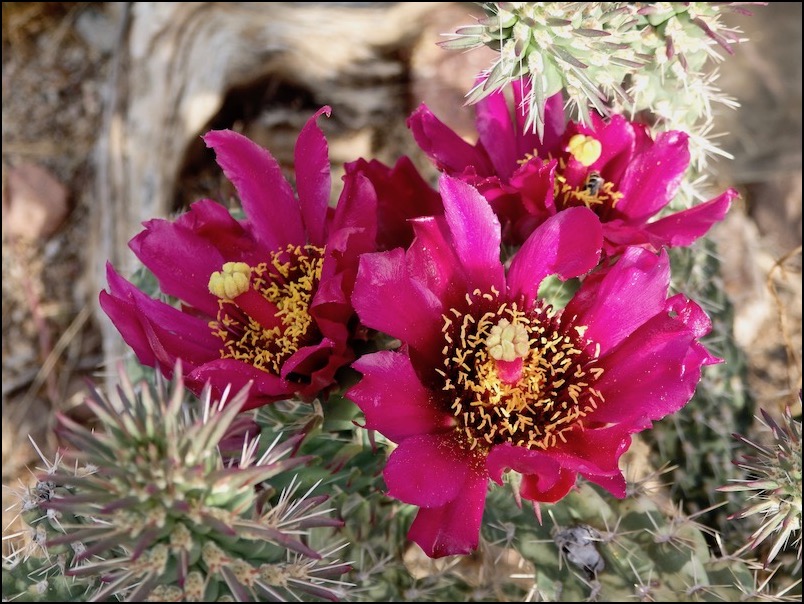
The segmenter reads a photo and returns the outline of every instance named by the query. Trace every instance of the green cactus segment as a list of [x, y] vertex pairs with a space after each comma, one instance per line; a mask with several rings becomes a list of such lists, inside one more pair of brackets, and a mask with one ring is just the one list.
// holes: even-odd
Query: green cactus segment
[[[653, 429], [642, 434], [651, 451], [651, 464], [657, 468], [671, 460], [675, 466], [667, 477], [672, 497], [684, 500], [690, 510], [701, 510], [723, 501], [717, 494], [717, 488], [736, 477], [735, 468], [731, 462], [734, 448], [732, 433], [744, 433], [752, 423], [754, 403], [745, 385], [747, 362], [733, 335], [734, 309], [722, 286], [720, 263], [714, 242], [705, 239], [688, 248], [674, 248], [669, 252], [673, 269], [672, 288], [701, 304], [714, 324], [711, 334], [703, 341], [712, 354], [724, 359], [723, 363], [704, 368], [700, 382], [691, 401], [676, 413], [654, 424]], [[704, 514], [699, 520], [722, 534], [730, 550], [738, 548], [739, 544], [730, 542], [734, 532], [729, 526], [726, 508], [720, 507]]]
[[754, 580], [751, 568], [738, 558], [718, 559], [711, 554], [701, 525], [674, 509], [664, 510], [645, 492], [634, 494], [623, 500], [616, 500], [594, 485], [582, 484], [559, 503], [541, 506], [543, 524], [539, 524], [532, 509], [518, 509], [506, 489], [493, 489], [489, 495], [483, 537], [498, 542], [506, 531], [516, 537], [510, 544], [532, 565], [532, 601], [740, 601], [745, 594], [754, 592]]
[[[136, 390], [125, 377], [116, 399], [107, 399], [94, 391], [88, 403], [102, 426], [92, 431], [63, 416], [59, 418], [59, 436], [72, 447], [54, 462], [23, 503], [23, 517], [37, 533], [44, 533], [40, 565], [61, 555], [63, 573], [53, 585], [72, 582], [83, 587], [92, 600], [177, 601], [339, 599], [341, 583], [339, 579], [350, 567], [334, 558], [340, 547], [329, 544], [315, 550], [308, 545], [310, 530], [340, 525], [324, 506], [326, 498], [301, 490], [299, 480], [284, 480], [311, 457], [293, 455], [305, 435], [299, 434], [283, 439], [278, 435], [268, 446], [261, 446], [259, 439], [240, 436], [241, 448], [234, 457], [220, 451], [234, 428], [247, 394], [244, 390], [225, 402], [213, 402], [210, 391], [203, 392], [200, 405], [187, 402], [179, 367], [172, 391], [160, 384], [153, 388], [144, 383]], [[37, 558], [32, 556], [10, 573], [20, 577]], [[272, 484], [275, 480], [285, 485], [278, 495]], [[255, 424], [246, 427], [253, 434], [258, 431]], [[16, 593], [30, 591], [32, 583]]]
[[732, 515], [729, 519], [741, 519], [753, 516], [762, 516], [761, 522], [741, 551], [754, 549], [767, 540], [772, 542], [764, 557], [766, 566], [770, 564], [782, 550], [791, 546], [796, 548], [796, 558], [799, 568], [802, 555], [802, 423], [793, 418], [789, 406], [779, 423], [765, 411], [761, 410], [763, 424], [771, 434], [770, 442], [760, 444], [738, 434], [734, 436], [752, 452], [744, 453], [735, 460], [735, 464], [745, 475], [718, 490], [725, 492], [751, 494], [747, 507]]
[[49, 563], [37, 557], [31, 557], [26, 560], [19, 559], [9, 563], [4, 563], [2, 585], [3, 601], [34, 602], [55, 602], [86, 601], [98, 585], [94, 583], [89, 583], [70, 577], [65, 576], [63, 567], [65, 560], [65, 556], [54, 556]]
[[467, 96], [468, 102], [473, 103], [523, 77], [532, 83], [532, 95], [524, 101], [527, 125], [543, 135], [545, 100], [562, 90], [576, 118], [589, 125], [591, 108], [605, 116], [613, 111], [633, 115], [648, 110], [659, 130], [686, 130], [692, 134], [693, 161], [698, 171], [703, 170], [707, 156], [714, 154], [726, 155], [715, 146], [710, 135], [713, 104], [737, 107], [737, 102], [723, 94], [716, 86], [717, 72], [707, 69], [707, 63], [722, 60], [722, 52], [733, 53], [732, 44], [743, 41], [738, 30], [724, 25], [722, 15], [737, 3], [669, 2], [559, 2], [521, 3], [482, 3], [486, 13], [475, 25], [459, 28], [452, 39], [439, 43], [445, 48], [459, 50], [485, 46], [499, 52], [499, 56]]

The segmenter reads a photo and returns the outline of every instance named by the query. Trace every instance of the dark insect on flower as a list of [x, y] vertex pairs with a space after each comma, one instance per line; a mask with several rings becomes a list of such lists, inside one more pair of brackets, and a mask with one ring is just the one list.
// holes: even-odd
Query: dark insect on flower
[[604, 179], [598, 171], [591, 171], [587, 177], [585, 183], [584, 188], [586, 192], [590, 195], [597, 195], [602, 188], [605, 183]]

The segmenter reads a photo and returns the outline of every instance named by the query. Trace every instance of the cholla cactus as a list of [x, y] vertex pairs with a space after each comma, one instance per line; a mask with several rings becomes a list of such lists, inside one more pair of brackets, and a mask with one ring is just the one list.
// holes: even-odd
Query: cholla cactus
[[518, 577], [530, 579], [532, 586], [527, 601], [578, 602], [591, 601], [614, 602], [658, 602], [741, 601], [743, 594], [751, 594], [751, 602], [766, 598], [767, 590], [756, 582], [749, 564], [739, 558], [716, 556], [709, 548], [706, 537], [713, 532], [699, 523], [696, 518], [666, 503], [665, 494], [655, 488], [656, 474], [633, 486], [626, 500], [617, 500], [590, 483], [581, 483], [560, 503], [542, 505], [543, 524], [537, 522], [532, 510], [516, 508], [498, 489], [491, 492], [490, 517], [498, 522], [485, 524], [484, 535], [493, 542], [502, 539], [507, 525], [513, 537], [511, 544], [532, 567]]
[[723, 154], [712, 141], [712, 104], [719, 103], [736, 108], [737, 103], [723, 94], [716, 86], [718, 74], [707, 67], [708, 60], [721, 61], [721, 51], [733, 53], [732, 44], [742, 41], [740, 31], [723, 24], [722, 15], [727, 10], [746, 12], [735, 3], [669, 2], [594, 2], [482, 3], [488, 15], [478, 20], [476, 25], [459, 28], [451, 39], [440, 44], [448, 49], [467, 49], [485, 45], [500, 52], [499, 56], [468, 95], [470, 104], [520, 78], [530, 79], [532, 94], [524, 102], [528, 125], [543, 133], [545, 99], [563, 90], [567, 101], [580, 120], [588, 124], [590, 107], [605, 115], [613, 111], [635, 114], [648, 111], [659, 130], [686, 130], [693, 138], [693, 160], [698, 170], [703, 170], [707, 154]]
[[[100, 602], [111, 597], [133, 601], [285, 600], [302, 596], [337, 600], [343, 583], [337, 580], [350, 566], [329, 558], [340, 548], [336, 546], [316, 551], [307, 544], [309, 528], [341, 525], [321, 506], [327, 496], [311, 496], [312, 488], [299, 497], [299, 482], [285, 474], [310, 458], [293, 455], [305, 434], [275, 439], [261, 452], [257, 424], [238, 415], [248, 395], [245, 389], [230, 399], [213, 400], [208, 388], [201, 394], [201, 404], [186, 402], [181, 372], [177, 366], [172, 392], [163, 384], [135, 388], [124, 375], [116, 398], [107, 398], [93, 390], [88, 403], [103, 428], [94, 432], [63, 416], [59, 418], [59, 435], [72, 447], [56, 457], [35, 486], [28, 490], [22, 501], [22, 513], [35, 535], [31, 546], [4, 565], [4, 597], [7, 585], [17, 585], [18, 595], [40, 597], [66, 593]], [[289, 485], [279, 495], [269, 486], [272, 479]]]
[[745, 454], [735, 461], [735, 465], [745, 472], [746, 478], [738, 480], [733, 484], [721, 487], [720, 491], [752, 493], [753, 503], [729, 518], [740, 519], [760, 514], [762, 518], [760, 526], [753, 533], [741, 551], [753, 549], [775, 535], [773, 542], [765, 557], [766, 566], [772, 562], [783, 548], [791, 542], [797, 546], [797, 558], [800, 562], [802, 555], [801, 519], [802, 515], [802, 422], [793, 420], [789, 406], [779, 424], [762, 409], [763, 425], [770, 429], [773, 439], [772, 443], [764, 445], [752, 441], [741, 435], [734, 436], [755, 451], [751, 454]]

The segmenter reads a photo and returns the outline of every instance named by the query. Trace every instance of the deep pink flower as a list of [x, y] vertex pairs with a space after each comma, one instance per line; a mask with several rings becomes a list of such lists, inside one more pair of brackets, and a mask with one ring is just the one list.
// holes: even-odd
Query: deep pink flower
[[365, 355], [353, 364], [363, 379], [347, 393], [365, 413], [365, 426], [398, 443], [384, 469], [389, 495], [421, 508], [408, 534], [430, 557], [467, 553], [476, 548], [489, 478], [501, 484], [503, 473], [511, 469], [522, 474], [521, 497], [537, 502], [557, 502], [574, 486], [578, 473], [622, 498], [626, 485], [617, 461], [630, 444], [630, 434], [649, 428], [651, 422], [681, 408], [691, 398], [704, 365], [719, 362], [698, 341], [712, 326], [700, 307], [680, 294], [667, 299], [670, 273], [667, 254], [630, 246], [614, 265], [590, 274], [564, 310], [554, 310], [536, 295], [543, 278], [557, 273], [564, 280], [585, 274], [599, 263], [603, 227], [589, 208], [570, 208], [547, 219], [533, 232], [505, 270], [500, 260], [500, 225], [489, 204], [471, 185], [445, 174], [440, 180], [445, 216], [414, 219], [415, 238], [410, 248], [363, 255], [353, 296], [354, 307], [364, 324], [401, 340], [401, 348]]
[[100, 293], [100, 303], [142, 363], [171, 374], [176, 358], [183, 358], [188, 383], [199, 390], [208, 380], [218, 392], [230, 384], [237, 391], [253, 380], [248, 408], [297, 395], [310, 399], [333, 384], [335, 371], [355, 358], [349, 342], [355, 319], [350, 300], [359, 254], [376, 248], [376, 198], [373, 187], [361, 173], [348, 176], [336, 209], [329, 208], [330, 172], [327, 143], [315, 119], [330, 110], [326, 106], [310, 119], [300, 133], [295, 149], [296, 196], [270, 153], [242, 135], [226, 130], [209, 132], [203, 139], [215, 152], [218, 163], [237, 190], [246, 218], [238, 221], [222, 205], [210, 200], [198, 201], [174, 221], [158, 219], [145, 222], [145, 230], [133, 238], [129, 246], [158, 280], [161, 291], [182, 301], [181, 309], [151, 298], [120, 276], [110, 264], [107, 269], [109, 290]]
[[371, 183], [377, 194], [377, 250], [383, 250], [409, 246], [413, 238], [413, 231], [409, 220], [418, 217], [443, 214], [443, 206], [439, 194], [425, 181], [409, 158], [403, 155], [392, 168], [377, 160], [367, 161], [361, 158], [344, 166], [347, 174], [363, 174]]
[[[560, 93], [548, 100], [545, 109], [545, 130], [543, 142], [534, 132], [525, 129], [525, 117], [520, 110], [511, 112], [502, 91], [486, 97], [477, 104], [476, 125], [480, 140], [474, 145], [467, 143], [445, 125], [423, 104], [409, 118], [408, 123], [418, 144], [441, 170], [476, 186], [491, 203], [503, 226], [503, 239], [507, 244], [519, 245], [539, 224], [569, 207], [586, 206], [593, 210], [603, 224], [604, 254], [619, 255], [628, 245], [638, 245], [657, 251], [664, 246], [687, 246], [705, 234], [712, 225], [724, 217], [737, 191], [730, 189], [711, 200], [688, 209], [654, 219], [676, 195], [689, 164], [688, 136], [679, 130], [662, 133], [653, 141], [644, 126], [614, 115], [607, 121], [594, 114], [592, 128], [571, 121], [566, 127]], [[521, 106], [524, 91], [521, 82], [513, 85], [515, 107]]]

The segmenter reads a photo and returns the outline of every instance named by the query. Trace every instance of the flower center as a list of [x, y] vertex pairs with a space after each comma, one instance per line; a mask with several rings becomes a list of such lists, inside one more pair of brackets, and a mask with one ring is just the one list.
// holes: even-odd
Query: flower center
[[593, 210], [600, 211], [615, 207], [619, 200], [623, 197], [622, 193], [614, 189], [613, 183], [606, 181], [598, 171], [589, 171], [582, 185], [575, 187], [568, 183], [564, 173], [566, 165], [565, 159], [559, 159], [559, 167], [555, 175], [553, 192], [556, 206], [561, 209], [583, 205]]
[[210, 322], [210, 328], [223, 342], [220, 358], [232, 358], [245, 361], [264, 371], [279, 374], [284, 361], [315, 337], [317, 330], [309, 311], [310, 304], [320, 279], [324, 253], [324, 249], [312, 245], [302, 246], [288, 245], [286, 249], [271, 253], [270, 260], [252, 267], [242, 262], [229, 262], [224, 264], [221, 271], [212, 273], [209, 282], [209, 291], [219, 299], [219, 309], [216, 321]]
[[475, 290], [467, 299], [468, 306], [463, 311], [453, 308], [448, 315], [443, 315], [445, 345], [442, 351], [444, 359], [442, 368], [435, 369], [443, 379], [443, 390], [458, 426], [465, 435], [468, 447], [488, 449], [497, 444], [508, 443], [530, 449], [549, 449], [559, 440], [566, 441], [566, 433], [580, 423], [583, 418], [603, 402], [603, 395], [593, 387], [604, 371], [596, 365], [597, 353], [589, 352], [589, 342], [583, 340], [584, 327], [566, 328], [550, 307], [542, 306], [525, 313], [514, 303], [498, 301], [499, 292], [485, 293]]
[[[575, 167], [570, 171], [574, 174], [567, 179], [567, 156], [558, 157], [558, 163], [553, 184], [553, 190], [555, 205], [559, 210], [583, 205], [604, 215], [608, 209], [613, 209], [624, 194], [614, 189], [614, 184], [605, 180], [597, 170], [588, 170], [584, 180], [579, 184], [578, 180], [582, 174], [582, 168]], [[596, 138], [582, 134], [576, 134], [570, 138], [566, 148], [567, 152], [585, 168], [588, 168], [599, 159], [602, 153], [602, 145]], [[518, 165], [523, 166], [539, 157], [535, 148], [532, 153], [526, 153], [523, 158], [517, 160]], [[542, 162], [547, 165], [553, 156], [549, 155]]]

